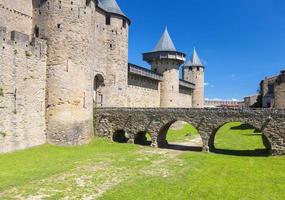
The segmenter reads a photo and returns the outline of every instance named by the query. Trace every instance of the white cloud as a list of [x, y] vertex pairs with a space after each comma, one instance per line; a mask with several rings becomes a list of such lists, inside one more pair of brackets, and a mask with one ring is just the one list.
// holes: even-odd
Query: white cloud
[[204, 86], [209, 86], [210, 84], [206, 82], [205, 81]]

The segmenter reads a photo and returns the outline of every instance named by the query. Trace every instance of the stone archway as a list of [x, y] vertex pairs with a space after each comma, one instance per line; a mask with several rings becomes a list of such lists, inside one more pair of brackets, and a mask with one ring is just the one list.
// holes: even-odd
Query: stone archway
[[94, 106], [97, 107], [103, 107], [104, 103], [104, 95], [103, 90], [105, 86], [104, 79], [102, 75], [101, 74], [97, 74], [94, 78], [94, 88], [93, 86], [94, 92], [94, 98], [93, 96]]
[[113, 134], [112, 139], [114, 142], [121, 143], [127, 143], [129, 139], [127, 136], [126, 132], [125, 131], [120, 129], [120, 130], [115, 131]]
[[135, 135], [134, 140], [134, 144], [149, 146], [151, 145], [151, 141], [149, 141], [147, 137], [147, 136], [150, 134], [145, 131], [140, 131]]
[[[256, 126], [254, 126], [250, 123], [246, 122], [231, 121], [229, 122], [225, 122], [215, 128], [210, 136], [208, 141], [209, 151], [214, 153], [231, 155], [238, 156], [266, 156], [271, 154], [271, 146], [269, 137], [265, 134], [263, 130], [262, 130]], [[249, 144], [250, 146], [246, 145], [242, 145], [242, 150], [240, 147], [236, 149], [235, 141], [234, 137], [239, 137], [244, 138], [243, 142], [247, 140], [252, 140], [255, 136], [255, 139], [260, 140], [260, 145], [258, 145], [258, 148], [254, 148], [258, 144]], [[217, 137], [221, 136], [225, 137], [227, 134], [232, 136], [227, 139], [231, 138], [232, 142], [228, 140], [227, 148], [217, 142]], [[236, 131], [241, 131], [243, 132], [242, 136], [232, 134]], [[230, 127], [231, 131], [226, 129]], [[244, 132], [249, 132], [248, 135]], [[240, 142], [238, 138], [236, 139]], [[243, 144], [245, 143], [240, 143]]]
[[176, 150], [187, 151], [202, 151], [204, 146], [204, 142], [197, 128], [190, 123], [185, 120], [173, 120], [163, 125], [158, 133], [157, 138], [157, 145], [159, 148], [163, 148]]

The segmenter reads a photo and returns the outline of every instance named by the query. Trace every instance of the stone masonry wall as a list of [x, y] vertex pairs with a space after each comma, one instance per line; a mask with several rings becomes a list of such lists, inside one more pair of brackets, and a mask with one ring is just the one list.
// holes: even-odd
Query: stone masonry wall
[[178, 104], [177, 108], [178, 107], [183, 108], [191, 108], [192, 106], [192, 96], [191, 94], [187, 94], [179, 93], [180, 94], [176, 96]]
[[45, 104], [46, 70], [46, 44], [44, 40], [34, 39], [32, 42], [28, 40], [28, 35], [16, 32], [13, 33], [13, 40], [11, 40], [11, 33], [4, 30], [3, 26], [0, 30], [0, 152], [6, 152], [23, 149], [37, 145], [44, 144], [46, 141], [45, 122]]
[[275, 94], [274, 99], [275, 97], [274, 102], [275, 100], [274, 104], [274, 107], [277, 109], [284, 109], [285, 107], [285, 82], [280, 82], [282, 83], [275, 84], [275, 92], [274, 92]]
[[192, 103], [194, 108], [203, 108], [204, 106], [204, 68], [202, 67], [192, 67], [188, 68], [186, 67], [182, 70], [184, 70], [183, 74], [184, 76], [184, 80], [188, 81], [195, 84], [195, 89], [193, 92], [193, 98]]
[[0, 0], [0, 26], [6, 27], [8, 31], [16, 31], [24, 33], [30, 36], [32, 33], [33, 8], [32, 1], [32, 0]]

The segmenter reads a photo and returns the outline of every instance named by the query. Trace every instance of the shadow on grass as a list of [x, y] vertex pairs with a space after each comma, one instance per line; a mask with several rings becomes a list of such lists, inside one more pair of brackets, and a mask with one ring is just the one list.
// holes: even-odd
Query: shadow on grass
[[211, 151], [213, 152], [213, 153], [226, 155], [237, 156], [254, 157], [266, 157], [270, 156], [270, 150], [263, 149], [249, 150], [235, 150], [219, 149], [215, 149]]
[[202, 152], [202, 147], [190, 146], [183, 145], [177, 144], [168, 144], [160, 148], [165, 149], [167, 149], [179, 151], [191, 151], [198, 152]]
[[232, 130], [247, 130], [252, 129], [250, 130], [255, 130], [254, 133], [260, 133], [261, 131], [257, 129], [253, 126], [249, 124], [243, 124], [229, 128]]
[[244, 136], [248, 136], [253, 137], [253, 136], [258, 137], [262, 137], [262, 134], [258, 133], [254, 133], [248, 134], [249, 133], [245, 134], [241, 134]]
[[253, 126], [249, 124], [242, 124], [238, 126], [235, 126], [231, 127], [231, 130], [254, 130], [254, 133], [258, 133], [262, 132]]

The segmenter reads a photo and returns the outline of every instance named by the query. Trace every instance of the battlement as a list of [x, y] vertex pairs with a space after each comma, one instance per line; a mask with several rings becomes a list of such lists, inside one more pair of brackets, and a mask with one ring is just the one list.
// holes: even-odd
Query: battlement
[[26, 13], [19, 11], [19, 10], [8, 7], [1, 3], [0, 4], [0, 10], [4, 10], [16, 15], [19, 17], [21, 17], [30, 19], [34, 18], [32, 16]]
[[36, 38], [34, 38], [30, 39], [29, 35], [17, 31], [13, 31], [9, 32], [6, 27], [1, 27], [0, 25], [0, 43], [2, 47], [0, 47], [4, 50], [9, 48], [6, 47], [11, 46], [13, 46], [13, 49], [21, 49], [21, 48], [25, 50], [27, 56], [31, 56], [32, 53], [40, 58], [43, 57], [46, 53], [46, 41], [42, 39]]

